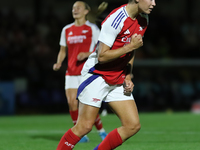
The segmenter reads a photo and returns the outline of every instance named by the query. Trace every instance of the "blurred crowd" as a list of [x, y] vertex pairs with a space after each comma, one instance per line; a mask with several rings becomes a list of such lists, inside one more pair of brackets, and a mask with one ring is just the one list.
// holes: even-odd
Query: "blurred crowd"
[[[64, 76], [67, 64], [63, 65], [61, 70], [57, 72], [52, 71], [53, 62], [55, 63], [59, 48], [59, 42], [61, 30], [65, 25], [74, 21], [70, 14], [64, 14], [62, 17], [56, 14], [56, 11], [49, 7], [49, 10], [38, 18], [33, 15], [25, 15], [22, 17], [17, 14], [14, 9], [11, 9], [5, 13], [0, 11], [0, 81], [12, 81], [18, 78], [23, 78], [27, 80], [27, 89], [24, 91], [16, 94], [16, 103], [19, 110], [30, 107], [36, 107], [41, 108], [49, 103], [49, 109], [54, 108], [54, 111], [61, 111], [60, 107], [63, 103], [67, 105], [64, 93]], [[182, 109], [188, 109], [192, 101], [200, 98], [200, 71], [198, 71], [198, 67], [185, 68], [163, 67], [158, 68], [152, 67], [135, 67], [133, 72], [135, 77], [134, 80], [135, 85], [134, 94], [140, 110], [162, 110], [167, 108]], [[173, 59], [200, 59], [200, 23], [199, 19], [176, 18], [172, 16], [165, 16], [155, 9], [155, 11], [149, 17], [149, 26], [144, 38], [144, 46], [136, 51], [136, 60], [155, 59], [164, 59], [168, 60]], [[115, 4], [108, 8], [97, 20], [97, 24], [100, 28], [100, 23], [111, 10], [119, 5]], [[55, 109], [56, 105], [59, 109]]]
[[149, 67], [139, 68], [135, 67], [135, 75], [134, 73], [135, 78], [133, 79], [134, 83], [134, 89], [133, 93], [138, 106], [140, 111], [163, 111], [170, 110], [179, 111], [190, 110], [193, 103], [200, 100], [200, 73], [197, 67], [153, 67]]

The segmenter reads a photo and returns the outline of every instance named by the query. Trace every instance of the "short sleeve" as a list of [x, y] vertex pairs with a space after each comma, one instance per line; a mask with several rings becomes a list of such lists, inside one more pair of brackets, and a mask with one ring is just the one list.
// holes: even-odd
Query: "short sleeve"
[[113, 44], [117, 36], [120, 32], [123, 26], [123, 21], [121, 20], [123, 20], [125, 16], [121, 15], [121, 17], [119, 17], [120, 15], [120, 13], [115, 13], [113, 14], [106, 19], [108, 20], [104, 20], [106, 21], [102, 24], [101, 33], [100, 31], [99, 41], [103, 42], [105, 44], [110, 47], [112, 47]]
[[94, 43], [97, 43], [99, 36], [100, 32], [99, 28], [95, 25], [94, 25], [92, 30], [93, 34], [93, 39]]
[[66, 39], [65, 32], [65, 28], [63, 28], [61, 34], [60, 39], [60, 43], [59, 41], [60, 46], [65, 46], [66, 48]]
[[97, 25], [89, 22], [88, 20], [86, 23], [86, 24], [91, 27], [92, 33], [92, 39], [90, 47], [89, 52], [93, 52], [95, 46], [98, 40], [98, 39], [100, 32], [100, 31]]

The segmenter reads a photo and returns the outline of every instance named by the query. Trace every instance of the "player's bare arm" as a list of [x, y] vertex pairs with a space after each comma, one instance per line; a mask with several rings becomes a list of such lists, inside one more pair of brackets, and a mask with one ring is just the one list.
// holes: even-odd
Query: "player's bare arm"
[[134, 85], [132, 81], [133, 76], [132, 73], [132, 69], [135, 56], [135, 52], [132, 58], [127, 65], [127, 74], [124, 81], [124, 92], [127, 93], [131, 93], [133, 91]]
[[136, 51], [134, 51], [132, 58], [127, 65], [127, 77], [129, 74], [132, 80], [134, 76], [132, 72], [134, 60], [135, 59], [135, 55]]
[[92, 52], [80, 52], [77, 57], [78, 62], [79, 61], [82, 61], [88, 58], [89, 56]]
[[53, 65], [53, 69], [54, 71], [58, 71], [62, 65], [62, 63], [64, 60], [67, 54], [67, 47], [63, 46], [60, 46], [60, 50], [57, 58], [57, 62]]
[[125, 54], [137, 49], [142, 46], [143, 46], [143, 42], [142, 37], [140, 34], [134, 34], [133, 36], [132, 34], [131, 42], [128, 44], [122, 47], [115, 50], [111, 50], [110, 47], [105, 44], [101, 42], [99, 43], [98, 58], [99, 63], [106, 63], [114, 60]]

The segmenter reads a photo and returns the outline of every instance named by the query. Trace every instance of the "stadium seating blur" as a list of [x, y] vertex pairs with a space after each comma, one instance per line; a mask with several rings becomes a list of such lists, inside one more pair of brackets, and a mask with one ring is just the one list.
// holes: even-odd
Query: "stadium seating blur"
[[[65, 62], [59, 72], [54, 72], [52, 69], [53, 64], [56, 60], [57, 54], [59, 50], [59, 42], [61, 30], [66, 24], [73, 22], [71, 11], [72, 1], [64, 1], [60, 0], [55, 2], [44, 0], [38, 1], [36, 0], [29, 4], [24, 0], [20, 0], [16, 3], [8, 4], [9, 0], [4, 2], [2, 1], [0, 7], [0, 82], [11, 82], [16, 83], [20, 78], [26, 86], [20, 90], [22, 84], [15, 84], [15, 96], [16, 106], [15, 113], [33, 112], [38, 113], [53, 113], [68, 112], [68, 109], [64, 93], [64, 76], [67, 65]], [[190, 1], [188, 6], [188, 0], [183, 0], [184, 5], [178, 6], [178, 0], [172, 1], [165, 0], [157, 2], [157, 6], [149, 17], [149, 26], [144, 37], [144, 46], [136, 51], [136, 56], [133, 71], [135, 88], [133, 92], [140, 111], [162, 111], [167, 109], [180, 110], [189, 110], [192, 102], [200, 98], [200, 58], [200, 44], [199, 40], [200, 34], [200, 21], [198, 17], [200, 10], [194, 6], [199, 2]], [[98, 27], [108, 13], [114, 8], [121, 5], [122, 1], [110, 1], [110, 2], [107, 10], [99, 16], [97, 23]], [[94, 7], [99, 5], [101, 1], [88, 1]], [[193, 6], [197, 9], [191, 9], [191, 5]]]

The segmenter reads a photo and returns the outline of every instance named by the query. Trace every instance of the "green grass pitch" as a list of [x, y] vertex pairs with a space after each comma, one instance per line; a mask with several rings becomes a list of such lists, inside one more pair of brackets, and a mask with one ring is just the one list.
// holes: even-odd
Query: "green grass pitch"
[[[115, 150], [200, 150], [200, 115], [186, 112], [181, 113], [140, 113], [140, 119], [142, 127], [140, 131], [134, 136], [128, 140]], [[0, 116], [0, 150], [56, 150], [57, 145], [61, 137], [72, 125], [71, 119], [68, 114], [64, 114], [60, 115], [47, 115], [13, 116]], [[101, 140], [95, 128], [88, 134], [91, 142], [85, 143], [79, 143], [75, 146], [74, 150], [93, 150], [94, 147], [101, 142]], [[108, 116], [102, 117], [103, 125], [107, 132], [109, 132], [120, 125], [119, 119], [113, 114], [109, 114]]]

